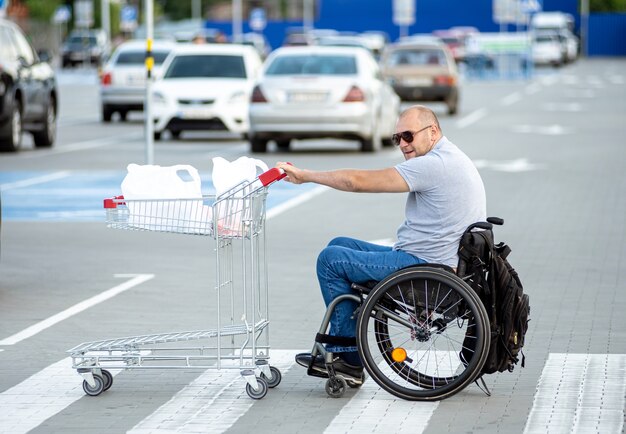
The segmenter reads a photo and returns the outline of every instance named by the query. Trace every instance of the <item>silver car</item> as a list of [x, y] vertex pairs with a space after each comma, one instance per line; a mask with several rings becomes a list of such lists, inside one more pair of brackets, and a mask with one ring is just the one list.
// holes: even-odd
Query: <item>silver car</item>
[[[110, 122], [114, 113], [119, 113], [121, 120], [125, 120], [129, 111], [142, 111], [145, 97], [146, 69], [145, 63], [146, 41], [127, 41], [120, 45], [102, 70], [100, 88], [102, 121]], [[153, 75], [158, 75], [162, 64], [170, 52], [177, 44], [164, 41], [156, 41], [153, 45], [152, 50], [154, 61]]]
[[268, 142], [273, 139], [280, 150], [287, 150], [292, 139], [325, 138], [336, 138], [360, 141], [362, 152], [375, 152], [383, 145], [390, 145], [400, 107], [400, 99], [389, 85], [384, 81], [374, 58], [366, 49], [354, 47], [301, 46], [297, 47], [282, 47], [272, 52], [266, 61], [263, 72], [253, 91], [249, 112], [250, 116], [250, 130], [249, 135], [252, 152], [266, 152]]

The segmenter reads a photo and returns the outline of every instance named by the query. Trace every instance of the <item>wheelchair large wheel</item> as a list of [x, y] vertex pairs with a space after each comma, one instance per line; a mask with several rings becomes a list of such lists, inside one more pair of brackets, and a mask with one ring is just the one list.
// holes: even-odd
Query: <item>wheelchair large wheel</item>
[[360, 312], [357, 329], [357, 340], [360, 356], [367, 371], [377, 384], [395, 396], [409, 400], [437, 400], [449, 397], [461, 390], [476, 379], [487, 357], [489, 348], [489, 325], [487, 313], [478, 296], [464, 281], [447, 270], [424, 266], [417, 266], [398, 271], [380, 282], [367, 297]]

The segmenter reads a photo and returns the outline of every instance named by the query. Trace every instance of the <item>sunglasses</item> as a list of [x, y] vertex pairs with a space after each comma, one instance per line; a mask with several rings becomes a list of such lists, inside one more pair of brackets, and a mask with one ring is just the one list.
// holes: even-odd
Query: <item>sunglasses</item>
[[412, 143], [414, 139], [414, 136], [423, 131], [431, 127], [432, 124], [414, 132], [410, 131], [405, 131], [398, 133], [392, 135], [392, 143], [398, 147], [403, 139], [407, 143]]

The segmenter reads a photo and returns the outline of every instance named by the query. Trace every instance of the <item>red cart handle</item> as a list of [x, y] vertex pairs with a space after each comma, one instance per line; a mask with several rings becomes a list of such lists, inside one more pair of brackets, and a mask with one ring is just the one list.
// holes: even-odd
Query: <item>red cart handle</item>
[[104, 199], [104, 208], [107, 209], [116, 209], [118, 204], [122, 204], [124, 203], [119, 201], [124, 199], [124, 197], [122, 196], [114, 196], [116, 197]]
[[[259, 179], [263, 186], [267, 186], [274, 182], [282, 179], [288, 175], [283, 170], [278, 168], [273, 168], [259, 175]], [[287, 163], [290, 164], [292, 163]]]

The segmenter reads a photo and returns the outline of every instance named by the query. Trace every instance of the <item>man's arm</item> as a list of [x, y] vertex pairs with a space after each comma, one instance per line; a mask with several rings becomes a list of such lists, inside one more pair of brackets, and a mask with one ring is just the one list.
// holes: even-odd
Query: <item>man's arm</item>
[[284, 170], [288, 175], [286, 180], [295, 184], [310, 182], [328, 186], [342, 191], [355, 192], [409, 192], [409, 187], [405, 181], [395, 168], [390, 168], [375, 170], [341, 169], [332, 171], [316, 171], [301, 169], [289, 164], [280, 161], [276, 166]]

